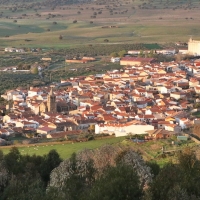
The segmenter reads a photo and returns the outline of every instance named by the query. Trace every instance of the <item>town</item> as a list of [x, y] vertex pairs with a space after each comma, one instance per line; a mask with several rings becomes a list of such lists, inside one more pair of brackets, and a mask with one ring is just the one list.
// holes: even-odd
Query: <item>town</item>
[[200, 28], [199, 24], [200, 14], [200, 0], [194, 0], [76, 0], [0, 0], [0, 139], [0, 200], [138, 200], [200, 200], [200, 59]]
[[[126, 57], [120, 58], [111, 58], [111, 62], [119, 62], [122, 67], [120, 70], [114, 69], [106, 72], [92, 75], [72, 77], [68, 79], [63, 80], [59, 83], [55, 83], [48, 86], [32, 87], [25, 89], [15, 89], [7, 91], [1, 97], [5, 99], [8, 103], [5, 107], [2, 107], [1, 126], [0, 132], [2, 139], [1, 141], [3, 145], [6, 138], [12, 136], [24, 136], [28, 138], [64, 138], [68, 140], [76, 140], [83, 133], [95, 135], [99, 134], [116, 136], [145, 135], [145, 139], [149, 140], [154, 139], [168, 138], [172, 136], [186, 135], [186, 132], [198, 136], [198, 130], [192, 128], [200, 123], [198, 115], [200, 104], [199, 93], [200, 95], [200, 60], [198, 59], [167, 62], [156, 62], [154, 58]], [[190, 50], [192, 45], [189, 45]]]

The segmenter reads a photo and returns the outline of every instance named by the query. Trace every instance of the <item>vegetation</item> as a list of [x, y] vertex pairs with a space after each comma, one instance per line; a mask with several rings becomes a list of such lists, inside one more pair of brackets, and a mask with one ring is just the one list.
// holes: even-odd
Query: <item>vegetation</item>
[[[11, 0], [8, 1], [0, 0], [0, 17], [1, 29], [0, 36], [1, 46], [34, 47], [32, 46], [49, 47], [73, 47], [78, 45], [106, 43], [108, 45], [112, 43], [141, 43], [153, 43], [157, 42], [161, 43], [182, 41], [187, 42], [189, 35], [192, 35], [197, 38], [199, 30], [197, 18], [200, 4], [198, 0], [181, 0], [177, 1], [161, 0], [143, 0], [125, 1], [121, 0], [105, 1], [106, 0], [94, 1], [64, 0], [55, 1], [50, 0], [32, 1], [33, 2], [20, 0], [16, 2]], [[63, 36], [62, 40], [57, 39], [59, 35]], [[189, 28], [185, 29], [186, 25]]]
[[192, 115], [198, 118], [200, 118], [200, 111], [196, 111], [198, 112], [192, 113]]
[[19, 87], [23, 87], [27, 89], [28, 86], [38, 86], [43, 85], [46, 83], [42, 81], [38, 75], [28, 73], [24, 74], [18, 73], [8, 73], [2, 72], [4, 73], [0, 73], [0, 92], [1, 94], [10, 89], [16, 88]]
[[[19, 151], [22, 155], [27, 154], [31, 156], [35, 154], [41, 156], [42, 156], [48, 153], [51, 149], [55, 149], [59, 154], [62, 159], [66, 159], [70, 157], [71, 156], [73, 152], [78, 152], [86, 148], [90, 149], [94, 149], [106, 144], [117, 144], [123, 141], [124, 139], [124, 137], [119, 137], [121, 138], [112, 137], [114, 138], [106, 138], [94, 140], [86, 142], [80, 142], [76, 143], [65, 141], [67, 142], [56, 142], [52, 143], [49, 141], [42, 141], [47, 143], [43, 144], [45, 143], [39, 143], [27, 146], [28, 145], [22, 145], [20, 142], [20, 138], [16, 138], [16, 140], [14, 140], [15, 145], [18, 145], [18, 149]], [[12, 147], [1, 147], [1, 151], [2, 150], [4, 154], [8, 154], [11, 148]]]
[[38, 73], [38, 67], [33, 67], [31, 70], [32, 73], [37, 75]]
[[199, 189], [200, 183], [200, 171], [199, 173], [200, 163], [193, 151], [187, 149], [183, 152], [178, 154], [176, 163], [169, 162], [161, 168], [154, 162], [144, 162], [141, 156], [129, 147], [105, 145], [95, 150], [84, 150], [76, 154], [72, 154], [70, 158], [63, 161], [55, 150], [52, 150], [43, 156], [29, 155], [22, 155], [16, 147], [12, 148], [6, 156], [0, 150], [0, 194], [2, 200], [8, 199], [15, 200], [35, 199], [49, 200], [53, 199], [66, 200], [93, 200], [97, 199], [110, 200], [132, 199], [155, 200], [159, 199], [168, 200], [174, 199], [177, 200], [189, 200], [187, 199], [198, 200], [200, 197]]
[[165, 200], [172, 199], [199, 199], [200, 197], [199, 187], [200, 182], [199, 180], [200, 174], [199, 169], [200, 165], [200, 161], [196, 158], [195, 154], [193, 153], [188, 149], [182, 155], [182, 153], [178, 155], [178, 164], [174, 164], [170, 163], [165, 166], [159, 173], [155, 178], [153, 182], [150, 185], [150, 187], [148, 191], [148, 195], [150, 194], [151, 198], [148, 197], [148, 199], [156, 200], [157, 199], [161, 199]]

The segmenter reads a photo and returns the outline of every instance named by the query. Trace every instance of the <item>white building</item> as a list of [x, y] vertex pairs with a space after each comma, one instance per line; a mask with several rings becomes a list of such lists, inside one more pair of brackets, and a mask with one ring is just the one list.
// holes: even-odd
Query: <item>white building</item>
[[169, 55], [173, 55], [177, 52], [176, 51], [175, 49], [164, 49], [163, 50], [159, 50], [155, 51], [159, 54], [160, 52], [160, 54]]
[[129, 122], [125, 124], [96, 124], [95, 127], [95, 134], [105, 133], [114, 134], [115, 134], [116, 137], [125, 136], [126, 136], [130, 133], [134, 135], [135, 134], [145, 134], [146, 131], [150, 130], [154, 130], [154, 126], [145, 124], [145, 123], [135, 120], [130, 122]]
[[111, 62], [115, 63], [116, 62], [120, 62], [120, 58], [118, 57], [112, 57], [111, 60]]
[[199, 56], [200, 54], [200, 41], [195, 40], [194, 41], [191, 37], [188, 43], [188, 53], [195, 56]]

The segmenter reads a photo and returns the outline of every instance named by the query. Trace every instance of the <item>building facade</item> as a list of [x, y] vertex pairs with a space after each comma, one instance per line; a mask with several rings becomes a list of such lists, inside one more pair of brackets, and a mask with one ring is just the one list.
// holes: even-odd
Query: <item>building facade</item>
[[53, 92], [53, 91], [52, 87], [51, 90], [47, 98], [47, 104], [48, 112], [57, 112], [56, 97]]
[[188, 43], [188, 53], [195, 56], [199, 56], [200, 54], [200, 41], [195, 40], [194, 41], [191, 37]]

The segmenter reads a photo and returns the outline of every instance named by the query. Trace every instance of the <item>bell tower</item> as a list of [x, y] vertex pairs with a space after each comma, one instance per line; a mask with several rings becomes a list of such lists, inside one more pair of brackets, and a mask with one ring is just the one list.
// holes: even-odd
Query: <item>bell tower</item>
[[47, 98], [47, 104], [48, 112], [57, 112], [56, 97], [53, 92], [53, 88], [52, 86], [49, 94]]

